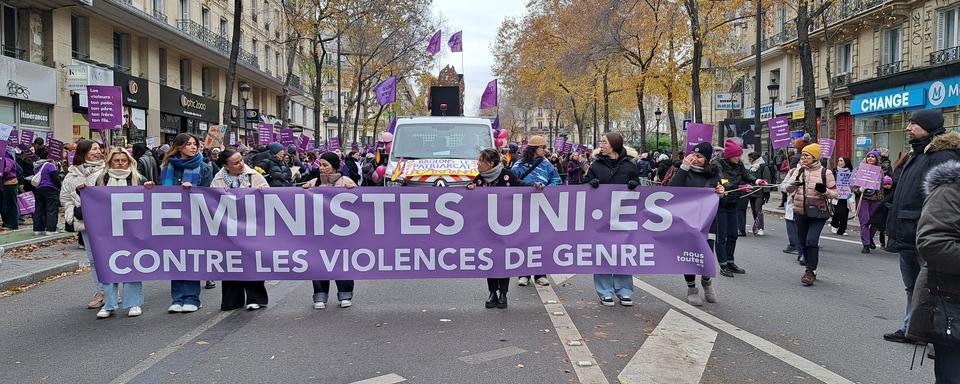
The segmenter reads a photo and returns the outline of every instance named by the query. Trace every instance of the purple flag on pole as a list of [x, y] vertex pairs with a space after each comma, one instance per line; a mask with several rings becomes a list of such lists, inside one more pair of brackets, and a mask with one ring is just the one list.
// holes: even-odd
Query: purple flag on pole
[[441, 31], [438, 30], [430, 39], [427, 49], [427, 52], [433, 55], [435, 55], [439, 52], [440, 48], [441, 38]]
[[462, 31], [458, 31], [451, 36], [448, 42], [448, 46], [449, 46], [452, 52], [462, 52]]
[[690, 154], [696, 145], [702, 142], [712, 143], [714, 126], [709, 124], [689, 123], [687, 131], [687, 140], [685, 154]]
[[396, 91], [397, 79], [394, 75], [390, 77], [377, 85], [374, 89], [378, 103], [382, 106], [396, 101]]
[[[87, 187], [80, 191], [83, 215], [99, 218], [84, 223], [95, 268], [100, 282], [167, 280], [261, 280], [474, 278], [539, 274], [697, 274], [714, 277], [716, 270], [707, 238], [719, 201], [711, 188], [641, 188], [629, 192], [624, 185], [602, 185], [585, 196], [582, 186], [554, 186], [537, 193], [543, 204], [509, 203], [517, 192], [507, 188], [390, 188], [377, 190], [381, 204], [359, 203], [366, 191], [359, 189], [319, 188], [238, 189], [162, 187]], [[545, 203], [558, 213], [540, 227], [503, 225], [495, 218], [535, 217]], [[237, 212], [236, 217], [194, 215], [198, 207], [204, 212]], [[494, 217], [491, 220], [475, 220], [464, 226], [461, 218]], [[410, 205], [404, 201], [416, 201], [418, 209], [402, 208]], [[445, 209], [419, 208], [437, 206]]]
[[498, 97], [497, 82], [497, 78], [488, 83], [482, 95], [481, 100], [480, 109], [492, 108], [497, 106]]
[[397, 116], [398, 115], [394, 114], [389, 124], [386, 132], [393, 134], [396, 126], [397, 120]]
[[835, 146], [836, 140], [827, 138], [820, 138], [819, 142], [821, 149], [821, 158], [825, 158], [828, 159], [832, 158]]
[[770, 130], [771, 144], [774, 149], [786, 148], [790, 147], [790, 134], [788, 122], [788, 117], [785, 116], [768, 119], [768, 125]]
[[500, 128], [500, 120], [499, 115], [498, 113], [495, 119], [492, 124], [492, 129], [495, 130], [499, 130]]

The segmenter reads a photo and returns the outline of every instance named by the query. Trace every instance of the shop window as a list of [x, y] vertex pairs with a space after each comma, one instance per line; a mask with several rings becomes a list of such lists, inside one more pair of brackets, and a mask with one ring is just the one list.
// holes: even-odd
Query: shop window
[[162, 85], [167, 85], [167, 51], [163, 48], [159, 48], [158, 55], [159, 79], [159, 83]]
[[89, 58], [90, 44], [89, 19], [85, 16], [72, 15], [71, 18], [71, 43], [72, 57], [78, 59], [84, 59]]
[[3, 55], [9, 57], [22, 58], [22, 50], [19, 49], [18, 38], [17, 33], [19, 28], [18, 27], [17, 10], [11, 6], [3, 5], [2, 26], [2, 35]]
[[16, 106], [15, 102], [7, 100], [0, 100], [0, 123], [9, 125], [14, 126], [16, 125]]
[[192, 87], [191, 70], [191, 66], [190, 59], [182, 58], [180, 60], [180, 89], [186, 92], [191, 92]]
[[125, 73], [130, 73], [131, 61], [130, 34], [115, 32], [113, 34], [114, 58], [114, 63], [115, 69]]
[[890, 29], [883, 31], [882, 53], [881, 64], [889, 64], [898, 62], [902, 60], [901, 47], [901, 31], [899, 27], [897, 28]]
[[938, 12], [937, 25], [937, 49], [940, 50], [946, 49], [958, 46], [958, 26], [960, 26], [960, 8], [951, 8], [953, 9], [942, 10]]

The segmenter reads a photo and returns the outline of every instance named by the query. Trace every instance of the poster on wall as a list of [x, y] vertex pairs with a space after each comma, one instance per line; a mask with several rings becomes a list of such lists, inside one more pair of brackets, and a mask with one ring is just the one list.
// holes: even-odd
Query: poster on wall
[[132, 108], [128, 106], [123, 106], [123, 129], [146, 131], [146, 111], [142, 109]]
[[743, 149], [745, 154], [758, 151], [758, 136], [752, 119], [728, 119], [721, 122], [723, 134], [723, 139], [729, 138], [739, 142]]

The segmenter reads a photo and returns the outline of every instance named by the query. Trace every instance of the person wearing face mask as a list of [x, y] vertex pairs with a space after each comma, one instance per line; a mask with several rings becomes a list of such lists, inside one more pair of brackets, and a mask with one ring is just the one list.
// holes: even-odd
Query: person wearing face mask
[[[667, 185], [677, 187], [714, 188], [718, 195], [721, 196], [726, 191], [720, 183], [720, 173], [718, 167], [710, 162], [712, 155], [712, 147], [707, 141], [696, 145], [691, 153], [684, 158], [680, 166], [675, 171]], [[716, 294], [711, 278], [704, 276], [700, 277], [705, 296], [701, 299], [697, 288], [695, 275], [684, 275], [687, 286], [687, 299], [690, 304], [696, 306], [702, 306], [704, 300], [709, 303], [716, 303]], [[717, 230], [716, 219], [709, 230], [708, 241], [710, 247], [714, 250]]]
[[816, 272], [819, 262], [819, 245], [820, 235], [826, 222], [830, 218], [829, 199], [837, 198], [836, 184], [832, 172], [827, 172], [820, 162], [821, 150], [819, 144], [810, 144], [803, 148], [796, 170], [792, 171], [788, 180], [790, 184], [786, 187], [787, 193], [794, 193], [794, 220], [796, 224], [798, 237], [798, 247], [804, 247], [805, 272], [801, 279], [801, 283], [805, 286], [811, 286], [816, 280]]
[[[602, 184], [615, 184], [626, 185], [629, 190], [635, 189], [639, 184], [640, 173], [634, 159], [636, 152], [631, 148], [625, 147], [622, 135], [616, 132], [610, 132], [603, 135], [600, 140], [599, 152], [594, 163], [590, 167], [585, 178], [586, 183], [596, 189]], [[632, 306], [633, 283], [631, 274], [594, 274], [593, 278], [596, 292], [603, 306], [615, 306], [613, 296], [616, 295], [622, 306]]]
[[[210, 187], [227, 189], [250, 188], [262, 189], [269, 187], [267, 180], [255, 170], [245, 164], [241, 154], [231, 149], [226, 149], [219, 154], [218, 164], [221, 169], [214, 177]], [[263, 281], [223, 281], [221, 290], [222, 294], [221, 311], [229, 311], [246, 306], [246, 310], [257, 310], [268, 305], [268, 295]]]
[[[209, 187], [213, 179], [212, 168], [203, 161], [203, 156], [199, 151], [199, 139], [187, 133], [181, 133], [176, 136], [170, 148], [165, 154], [161, 166], [160, 181], [162, 186], [182, 186], [185, 190], [194, 187]], [[188, 313], [197, 311], [201, 304], [199, 295], [201, 287], [199, 281], [173, 280], [171, 284], [171, 292], [172, 304], [168, 309], [168, 313]]]
[[[82, 250], [84, 247], [86, 236], [82, 212], [80, 208], [81, 202], [78, 191], [80, 186], [95, 185], [98, 178], [104, 169], [104, 162], [102, 150], [99, 143], [84, 139], [77, 144], [77, 148], [73, 162], [62, 182], [60, 194], [61, 204], [64, 208], [64, 214], [65, 224], [73, 225], [74, 229], [79, 235], [79, 243]], [[88, 253], [91, 273], [96, 289], [94, 297], [88, 304], [88, 308], [101, 308], [104, 303], [104, 285], [98, 280], [95, 270], [92, 255]]]
[[[319, 173], [318, 177], [309, 181], [303, 185], [304, 190], [316, 187], [327, 187], [352, 189], [358, 186], [350, 178], [339, 173], [341, 163], [339, 155], [334, 152], [324, 152], [319, 159]], [[313, 292], [314, 309], [325, 309], [329, 293], [330, 285], [330, 280], [313, 280]], [[336, 284], [338, 291], [337, 295], [340, 302], [339, 305], [342, 308], [348, 308], [352, 306], [354, 284], [354, 280], [336, 280]]]
[[[524, 183], [509, 169], [505, 168], [502, 162], [498, 151], [491, 148], [487, 148], [480, 152], [478, 163], [478, 169], [479, 173], [467, 188], [473, 190], [478, 187], [507, 187], [524, 186]], [[507, 294], [509, 287], [509, 277], [501, 278], [488, 278], [487, 281], [489, 296], [485, 304], [485, 308], [507, 308]]]
[[914, 112], [909, 119], [909, 123], [906, 128], [912, 150], [906, 157], [897, 162], [892, 180], [892, 188], [886, 202], [889, 208], [886, 228], [888, 232], [888, 248], [899, 252], [900, 260], [900, 271], [906, 294], [906, 307], [904, 321], [901, 328], [893, 332], [883, 335], [884, 340], [903, 343], [913, 343], [905, 334], [910, 318], [910, 309], [914, 289], [921, 266], [917, 248], [917, 227], [924, 199], [920, 189], [927, 174], [932, 168], [951, 160], [960, 160], [960, 134], [954, 132], [948, 133], [944, 127], [944, 117], [940, 110], [932, 109]]
[[768, 184], [764, 179], [759, 179], [752, 175], [744, 165], [742, 161], [743, 149], [733, 140], [727, 139], [724, 144], [721, 158], [714, 159], [712, 163], [720, 169], [721, 183], [725, 190], [725, 194], [720, 203], [717, 215], [717, 233], [716, 252], [720, 267], [720, 275], [732, 277], [736, 274], [744, 274], [745, 270], [735, 264], [734, 259], [739, 228], [738, 213], [737, 206], [744, 196], [750, 192], [752, 184], [763, 186]]
[[[108, 155], [106, 164], [108, 168], [97, 178], [95, 186], [119, 187], [144, 185], [145, 179], [137, 172], [136, 160], [124, 148], [114, 147]], [[128, 309], [128, 317], [141, 316], [144, 301], [143, 286], [142, 282], [123, 282], [123, 307]], [[109, 318], [119, 307], [119, 283], [106, 283], [104, 287], [105, 295], [103, 308], [97, 313], [97, 318]], [[86, 252], [91, 260], [93, 260], [92, 249], [88, 247]], [[81, 184], [76, 188], [81, 191], [87, 185]], [[86, 232], [81, 233], [86, 236]]]

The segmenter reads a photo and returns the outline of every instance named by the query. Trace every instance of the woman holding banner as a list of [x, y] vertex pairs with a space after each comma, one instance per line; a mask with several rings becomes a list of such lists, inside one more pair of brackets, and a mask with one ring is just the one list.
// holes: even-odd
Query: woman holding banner
[[[304, 190], [316, 187], [330, 187], [351, 189], [357, 187], [356, 183], [348, 177], [338, 173], [341, 163], [339, 155], [334, 152], [325, 152], [320, 157], [318, 162], [319, 166], [319, 176], [309, 181], [303, 185]], [[330, 284], [330, 280], [313, 280], [313, 293], [314, 309], [322, 309], [326, 308], [326, 302], [329, 294]], [[340, 302], [339, 307], [344, 308], [351, 307], [354, 288], [354, 280], [336, 280], [336, 284], [338, 291], [337, 295]]]
[[[871, 223], [871, 218], [875, 211], [882, 203], [884, 196], [883, 189], [877, 190], [870, 189], [853, 186], [851, 189], [856, 196], [859, 205], [858, 214], [861, 242], [863, 246], [861, 253], [870, 253], [876, 246], [873, 239], [877, 231]], [[871, 150], [864, 159], [863, 164], [874, 166], [879, 166], [880, 162], [880, 153], [876, 150]], [[883, 174], [878, 172], [878, 184], [882, 183]]]
[[[189, 189], [194, 186], [201, 187], [209, 187], [213, 179], [212, 167], [204, 162], [203, 156], [199, 151], [199, 140], [191, 134], [185, 133], [180, 133], [175, 138], [169, 149], [165, 154], [162, 162], [160, 179], [163, 186], [181, 186], [185, 189]], [[172, 305], [168, 309], [168, 313], [187, 313], [197, 311], [201, 303], [199, 298], [201, 286], [199, 281], [173, 280], [171, 284]]]
[[[226, 149], [219, 155], [218, 164], [220, 171], [215, 175], [210, 187], [227, 189], [248, 188], [260, 189], [269, 187], [267, 180], [255, 170], [247, 166], [244, 162], [241, 154], [231, 149]], [[257, 310], [268, 305], [268, 295], [263, 281], [222, 281], [222, 291], [221, 311], [229, 311], [246, 306], [246, 310]]]
[[[478, 187], [500, 187], [523, 186], [524, 184], [510, 169], [506, 169], [501, 161], [500, 154], [496, 149], [488, 148], [481, 151], [479, 155], [478, 166], [479, 173], [467, 188], [472, 190]], [[489, 296], [485, 304], [485, 308], [507, 308], [507, 294], [509, 287], [509, 277], [501, 278], [487, 278]]]
[[766, 180], [754, 177], [747, 169], [742, 161], [743, 149], [731, 139], [727, 139], [724, 143], [721, 159], [715, 159], [712, 163], [720, 169], [721, 183], [726, 191], [720, 202], [717, 215], [718, 234], [716, 245], [716, 252], [720, 267], [720, 272], [723, 276], [732, 277], [736, 274], [744, 274], [745, 270], [735, 264], [734, 260], [738, 231], [743, 230], [738, 221], [738, 205], [751, 190], [751, 184], [766, 185]]
[[[841, 195], [834, 206], [834, 213], [831, 222], [831, 231], [836, 234], [842, 236], [846, 233], [849, 215], [848, 199]], [[838, 175], [839, 173], [848, 172], [852, 172], [849, 167], [850, 163], [846, 157], [838, 157], [835, 168], [831, 170], [835, 179], [839, 180]]]
[[[639, 184], [640, 173], [634, 161], [635, 151], [631, 148], [625, 148], [622, 134], [615, 132], [610, 132], [603, 135], [600, 139], [599, 152], [594, 163], [590, 167], [584, 180], [594, 188], [598, 188], [600, 184], [625, 184], [631, 190], [635, 189]], [[632, 275], [614, 274], [594, 274], [594, 283], [596, 292], [600, 299], [601, 304], [605, 306], [614, 306], [613, 294], [617, 296], [622, 306], [632, 306], [633, 283]]]
[[[125, 186], [136, 186], [143, 185], [145, 180], [137, 171], [137, 162], [126, 150], [120, 147], [114, 147], [110, 152], [107, 158], [107, 168], [96, 180], [96, 186], [120, 187]], [[144, 301], [143, 286], [142, 282], [124, 282], [123, 287], [123, 306], [128, 309], [128, 316], [133, 317], [142, 315], [142, 307]], [[106, 283], [104, 287], [105, 295], [103, 308], [97, 313], [97, 318], [109, 318], [119, 306], [119, 283]], [[88, 247], [87, 252], [92, 260], [92, 249]], [[87, 186], [82, 184], [77, 187], [79, 191]], [[86, 231], [81, 234], [86, 237]]]
[[[547, 152], [546, 147], [547, 143], [546, 138], [540, 135], [533, 135], [528, 140], [527, 146], [520, 161], [514, 164], [511, 170], [522, 180], [525, 185], [532, 186], [538, 189], [548, 186], [561, 185], [561, 179], [557, 170], [550, 161], [545, 158]], [[538, 285], [545, 286], [551, 284], [545, 275], [536, 275], [532, 277]], [[530, 276], [523, 276], [519, 278], [518, 285], [523, 286], [527, 286], [530, 281]]]
[[[64, 208], [65, 225], [72, 225], [75, 231], [79, 233], [79, 244], [81, 249], [85, 248], [85, 238], [87, 237], [83, 223], [83, 218], [80, 206], [81, 202], [78, 191], [87, 185], [95, 185], [104, 168], [103, 154], [99, 143], [84, 138], [78, 143], [73, 163], [69, 168], [67, 174], [61, 184], [60, 198], [61, 204]], [[95, 284], [96, 289], [94, 297], [87, 306], [91, 309], [103, 307], [104, 303], [104, 286], [97, 277], [92, 257], [92, 253], [88, 252], [87, 255], [90, 262], [91, 275]]]
[[800, 281], [805, 286], [812, 286], [816, 279], [815, 273], [819, 260], [819, 240], [823, 227], [830, 216], [830, 212], [828, 199], [834, 199], [838, 197], [835, 180], [832, 173], [827, 171], [820, 163], [820, 146], [816, 144], [808, 144], [802, 151], [797, 170], [786, 189], [788, 193], [794, 193], [794, 216], [797, 228], [798, 238], [798, 246], [805, 248], [803, 252], [806, 270]]
[[[690, 154], [684, 158], [680, 167], [676, 169], [668, 184], [670, 186], [681, 187], [714, 188], [721, 197], [725, 190], [720, 183], [719, 169], [709, 162], [712, 156], [712, 146], [708, 141], [696, 145]], [[701, 301], [696, 284], [696, 275], [684, 275], [687, 286], [687, 299], [690, 304], [696, 306], [703, 306], [703, 300], [709, 303], [716, 303], [716, 294], [710, 278], [705, 276], [701, 276], [701, 284], [704, 290], [704, 297]], [[717, 230], [717, 224], [715, 220], [710, 229], [708, 240], [710, 247], [714, 249]]]

